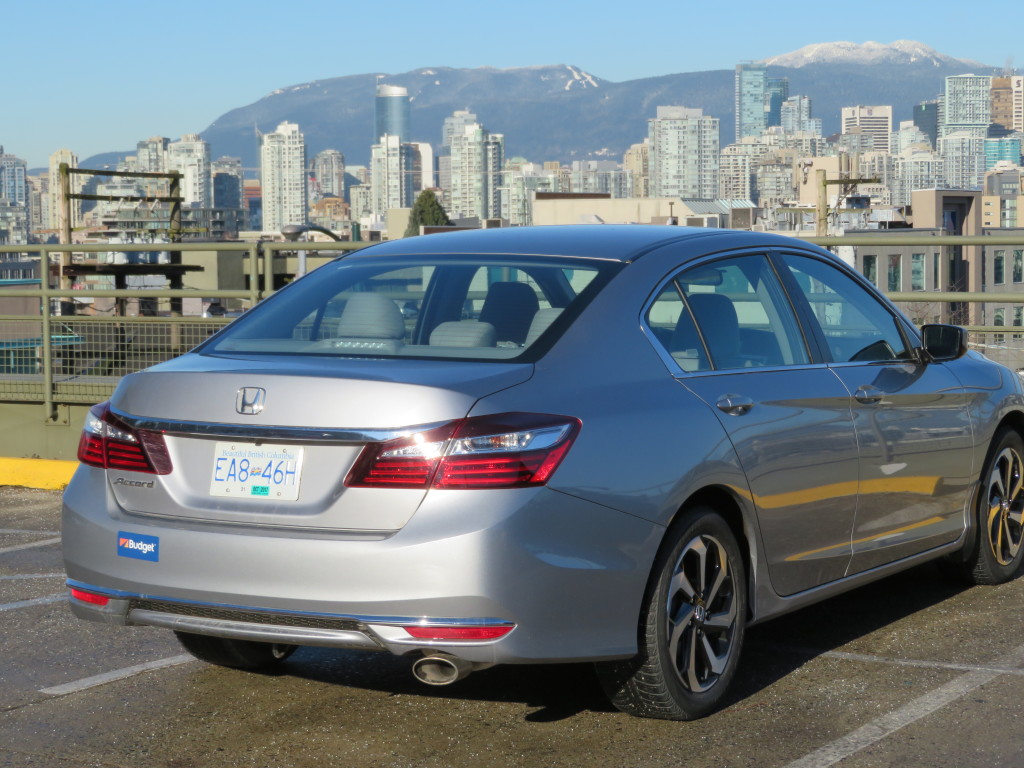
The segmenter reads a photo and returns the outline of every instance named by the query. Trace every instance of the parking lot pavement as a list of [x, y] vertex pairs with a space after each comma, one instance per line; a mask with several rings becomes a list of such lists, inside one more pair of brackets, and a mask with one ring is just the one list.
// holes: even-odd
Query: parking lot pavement
[[275, 675], [238, 673], [188, 660], [167, 631], [105, 627], [72, 619], [64, 601], [59, 548], [59, 493], [0, 487], [0, 766], [162, 766], [168, 768], [219, 766], [462, 766], [474, 763], [519, 766], [679, 766], [795, 768], [902, 766], [1024, 766], [1024, 696], [1023, 578], [999, 587], [963, 589], [943, 581], [934, 567], [924, 566], [750, 630], [737, 692], [724, 710], [701, 721], [685, 723], [639, 720], [609, 709], [587, 665], [496, 667], [446, 688], [428, 689], [411, 679], [408, 661], [382, 655], [303, 648]]

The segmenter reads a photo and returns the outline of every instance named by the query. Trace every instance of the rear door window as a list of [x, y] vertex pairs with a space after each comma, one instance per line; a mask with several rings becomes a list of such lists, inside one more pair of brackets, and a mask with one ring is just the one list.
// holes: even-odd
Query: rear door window
[[646, 319], [651, 332], [679, 367], [688, 372], [744, 368], [774, 367], [809, 363], [809, 356], [799, 324], [770, 262], [763, 254], [752, 254], [717, 260], [682, 270], [663, 287], [647, 312]]

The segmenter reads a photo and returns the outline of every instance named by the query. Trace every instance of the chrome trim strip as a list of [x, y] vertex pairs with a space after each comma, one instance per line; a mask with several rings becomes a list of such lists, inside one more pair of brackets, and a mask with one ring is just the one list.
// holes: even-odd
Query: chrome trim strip
[[378, 443], [409, 436], [418, 432], [431, 430], [450, 422], [445, 421], [394, 429], [328, 429], [312, 427], [295, 427], [272, 425], [232, 424], [161, 419], [134, 416], [112, 408], [110, 412], [131, 428], [172, 434], [266, 440], [281, 440], [305, 442], [325, 442], [345, 444]]
[[127, 618], [129, 624], [152, 626], [174, 630], [250, 641], [383, 651], [382, 645], [367, 634], [359, 631], [287, 627], [191, 617], [138, 609], [130, 610]]
[[384, 624], [400, 626], [436, 626], [453, 627], [498, 626], [515, 626], [515, 622], [494, 618], [456, 618], [392, 616], [377, 616], [288, 610], [177, 599], [100, 587], [72, 579], [66, 579], [66, 586], [117, 599], [142, 599], [162, 602], [172, 606], [176, 604], [255, 612], [271, 615], [275, 614], [328, 619], [345, 619], [370, 624]]

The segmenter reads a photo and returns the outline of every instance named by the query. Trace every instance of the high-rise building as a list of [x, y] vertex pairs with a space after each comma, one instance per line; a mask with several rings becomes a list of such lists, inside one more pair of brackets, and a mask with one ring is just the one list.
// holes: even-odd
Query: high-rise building
[[748, 136], [760, 136], [766, 127], [766, 101], [768, 85], [767, 69], [762, 65], [751, 63], [741, 63], [736, 66], [735, 75], [735, 105], [736, 141]]
[[950, 189], [976, 190], [981, 188], [985, 171], [985, 137], [968, 130], [964, 130], [947, 134], [939, 139], [939, 150], [944, 162], [944, 172], [945, 186]]
[[783, 103], [789, 98], [789, 78], [768, 78], [766, 90], [766, 127], [772, 127], [781, 125], [781, 111]]
[[297, 124], [286, 121], [279, 124], [275, 131], [261, 135], [261, 144], [262, 232], [278, 232], [284, 225], [305, 223], [307, 214], [306, 155], [304, 137]]
[[443, 126], [442, 147], [450, 146], [452, 137], [463, 133], [466, 126], [472, 125], [478, 122], [477, 116], [473, 113], [467, 110], [458, 110], [444, 120]]
[[5, 153], [3, 146], [0, 146], [0, 198], [5, 198], [8, 202], [27, 207], [28, 203], [27, 168], [27, 162], [11, 154]]
[[1012, 116], [1010, 128], [1012, 131], [1024, 132], [1024, 76], [1015, 75], [1010, 77], [1011, 84]]
[[181, 194], [185, 206], [196, 208], [212, 208], [210, 149], [210, 145], [197, 134], [185, 134], [180, 140], [172, 142], [168, 145], [166, 155], [166, 171], [178, 171], [181, 175]]
[[912, 201], [912, 194], [914, 190], [934, 189], [944, 185], [945, 171], [943, 158], [930, 150], [915, 148], [910, 148], [895, 156], [891, 186], [892, 195], [891, 204], [899, 206], [910, 205]]
[[1022, 159], [1022, 142], [1020, 134], [984, 139], [985, 171], [993, 170], [999, 162], [1020, 166]]
[[632, 177], [621, 168], [617, 162], [605, 160], [588, 160], [586, 161], [573, 161], [570, 170], [570, 186], [569, 191], [573, 193], [595, 193], [608, 194], [614, 199], [633, 197]]
[[873, 150], [881, 152], [889, 152], [892, 129], [892, 106], [853, 106], [841, 108], [842, 134], [860, 133], [871, 137]]
[[313, 159], [312, 168], [319, 194], [317, 200], [327, 196], [332, 196], [344, 199], [345, 195], [345, 157], [340, 151], [333, 149], [327, 149], [318, 153]]
[[719, 120], [703, 114], [702, 110], [676, 106], [658, 106], [657, 117], [649, 120], [651, 196], [656, 197], [678, 197], [696, 199], [717, 199], [719, 192]]
[[399, 138], [400, 142], [411, 140], [410, 131], [410, 105], [407, 88], [403, 87], [384, 84], [378, 84], [376, 91], [375, 106], [375, 133], [373, 139], [374, 143], [379, 142], [382, 136], [386, 135]]
[[931, 149], [932, 147], [929, 137], [911, 120], [900, 122], [898, 130], [894, 131], [890, 149], [893, 155], [897, 155], [909, 149]]
[[645, 138], [643, 142], [631, 145], [625, 152], [623, 160], [623, 169], [632, 175], [633, 195], [637, 197], [648, 197], [650, 189], [649, 176], [649, 152], [650, 146], [649, 139]]
[[462, 133], [451, 136], [450, 155], [450, 187], [447, 191], [447, 212], [451, 218], [464, 218], [475, 217], [482, 220], [499, 216], [501, 209], [499, 190], [502, 186], [502, 168], [504, 164], [504, 135], [491, 133], [477, 122], [463, 127]]
[[248, 209], [244, 192], [244, 174], [240, 158], [223, 156], [211, 163], [211, 182], [213, 197], [213, 207], [223, 209]]
[[784, 132], [790, 134], [805, 132], [820, 136], [822, 132], [822, 119], [812, 117], [812, 102], [810, 97], [805, 95], [794, 95], [782, 103], [780, 110], [780, 121], [779, 125]]
[[990, 118], [994, 128], [1004, 131], [1012, 131], [1013, 115], [1013, 94], [1010, 76], [992, 77], [990, 93], [991, 104], [990, 109]]
[[[69, 167], [74, 168], [78, 166], [78, 156], [69, 149], [59, 149], [49, 157], [49, 199], [47, 228], [59, 233], [64, 226], [60, 172], [60, 165], [66, 163]], [[72, 228], [78, 227], [81, 222], [81, 200], [71, 199], [69, 203]], [[77, 174], [69, 174], [69, 193], [74, 194], [80, 193], [82, 188], [82, 176]]]
[[152, 137], [137, 143], [135, 170], [140, 172], [157, 173], [167, 172], [167, 154], [171, 139], [163, 137]]
[[533, 203], [538, 192], [559, 192], [558, 171], [549, 169], [533, 163], [519, 163], [504, 171], [504, 184], [501, 190], [501, 217], [507, 220], [511, 226], [528, 226], [533, 224]]
[[913, 111], [913, 122], [928, 138], [932, 147], [936, 149], [939, 131], [939, 102], [935, 100], [923, 102], [916, 104]]
[[721, 151], [719, 178], [719, 197], [723, 199], [740, 199], [757, 200], [756, 171], [758, 165], [771, 153], [771, 147], [760, 138], [748, 137], [742, 141], [727, 146]]
[[966, 132], [975, 137], [983, 138], [987, 136], [991, 121], [991, 95], [992, 77], [969, 74], [946, 77], [943, 104], [943, 117], [939, 132], [940, 138], [956, 133]]
[[408, 142], [411, 159], [412, 187], [414, 197], [424, 190], [436, 187], [435, 176], [435, 165], [433, 148], [431, 144], [424, 142]]
[[991, 122], [1005, 131], [1024, 132], [1024, 76], [1018, 75], [993, 77], [991, 89]]
[[413, 199], [413, 191], [412, 154], [410, 146], [401, 142], [400, 137], [385, 134], [380, 137], [380, 141], [371, 148], [371, 213], [376, 216], [384, 216], [389, 209], [412, 207]]

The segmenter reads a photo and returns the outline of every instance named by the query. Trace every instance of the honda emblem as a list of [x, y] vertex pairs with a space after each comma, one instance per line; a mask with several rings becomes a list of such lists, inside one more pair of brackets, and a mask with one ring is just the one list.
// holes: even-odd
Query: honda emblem
[[256, 387], [244, 387], [238, 390], [236, 401], [236, 410], [239, 414], [248, 415], [259, 415], [263, 410], [265, 405], [266, 395], [265, 389]]

